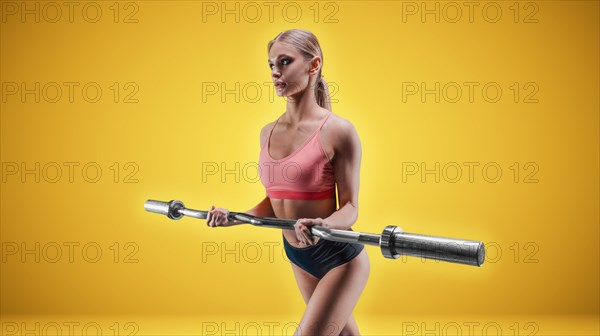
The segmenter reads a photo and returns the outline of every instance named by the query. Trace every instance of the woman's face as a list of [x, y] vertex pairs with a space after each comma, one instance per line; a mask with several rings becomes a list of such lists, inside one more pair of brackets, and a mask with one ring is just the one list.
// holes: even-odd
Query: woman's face
[[274, 83], [276, 92], [278, 96], [291, 96], [306, 89], [310, 82], [310, 79], [318, 73], [319, 61], [315, 61], [320, 57], [315, 57], [312, 62], [306, 61], [296, 49], [296, 48], [288, 44], [280, 42], [276, 42], [270, 47], [268, 64], [271, 69], [272, 79]]

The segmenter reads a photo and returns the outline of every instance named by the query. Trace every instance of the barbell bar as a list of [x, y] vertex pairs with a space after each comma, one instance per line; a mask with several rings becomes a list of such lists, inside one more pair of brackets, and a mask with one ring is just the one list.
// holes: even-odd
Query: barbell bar
[[[485, 245], [479, 241], [458, 239], [409, 233], [396, 226], [386, 226], [381, 234], [364, 233], [347, 230], [330, 229], [320, 226], [311, 226], [311, 232], [314, 236], [331, 241], [362, 244], [366, 245], [379, 246], [385, 258], [396, 259], [403, 255], [476, 266], [480, 266], [484, 263], [485, 253]], [[168, 202], [153, 200], [147, 200], [144, 205], [146, 211], [165, 215], [172, 220], [178, 220], [185, 216], [201, 219], [207, 219], [208, 211], [189, 209], [179, 200], [172, 200]], [[296, 220], [291, 220], [266, 217], [258, 217], [250, 214], [237, 212], [229, 212], [228, 220], [235, 220], [257, 226], [293, 230]]]

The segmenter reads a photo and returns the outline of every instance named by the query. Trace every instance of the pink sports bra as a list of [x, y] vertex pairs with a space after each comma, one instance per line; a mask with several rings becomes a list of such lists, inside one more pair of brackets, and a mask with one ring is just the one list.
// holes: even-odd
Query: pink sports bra
[[319, 135], [320, 131], [332, 112], [330, 111], [315, 132], [298, 148], [288, 156], [282, 159], [273, 159], [269, 153], [269, 146], [271, 135], [279, 119], [279, 117], [261, 148], [259, 162], [259, 172], [261, 180], [266, 189], [266, 195], [271, 198], [302, 200], [316, 200], [329, 198], [335, 195], [335, 183], [333, 167], [322, 146]]

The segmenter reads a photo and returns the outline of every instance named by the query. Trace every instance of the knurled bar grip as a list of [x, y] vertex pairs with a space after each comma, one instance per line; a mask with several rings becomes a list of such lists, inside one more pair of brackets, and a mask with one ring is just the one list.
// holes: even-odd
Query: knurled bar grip
[[[403, 255], [431, 259], [476, 266], [482, 266], [485, 256], [485, 248], [483, 243], [479, 241], [458, 239], [407, 233], [397, 226], [386, 226], [381, 234], [374, 234], [343, 230], [330, 229], [320, 226], [312, 226], [310, 231], [313, 235], [326, 240], [367, 245], [380, 246], [383, 255], [387, 258], [396, 259]], [[178, 220], [185, 216], [201, 219], [207, 219], [208, 211], [186, 209], [182, 201], [174, 200], [167, 202], [152, 200], [147, 200], [144, 205], [146, 211], [165, 215], [171, 219]], [[295, 220], [291, 220], [256, 216], [244, 213], [234, 212], [229, 212], [228, 220], [236, 220], [257, 226], [294, 230]]]

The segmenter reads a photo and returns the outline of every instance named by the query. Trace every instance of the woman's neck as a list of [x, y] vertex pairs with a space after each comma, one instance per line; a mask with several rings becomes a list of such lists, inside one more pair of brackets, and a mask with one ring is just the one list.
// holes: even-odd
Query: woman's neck
[[317, 116], [320, 107], [317, 103], [314, 91], [310, 86], [307, 89], [292, 96], [287, 96], [286, 112], [284, 118], [286, 122], [292, 125], [298, 125], [302, 120], [311, 119]]

